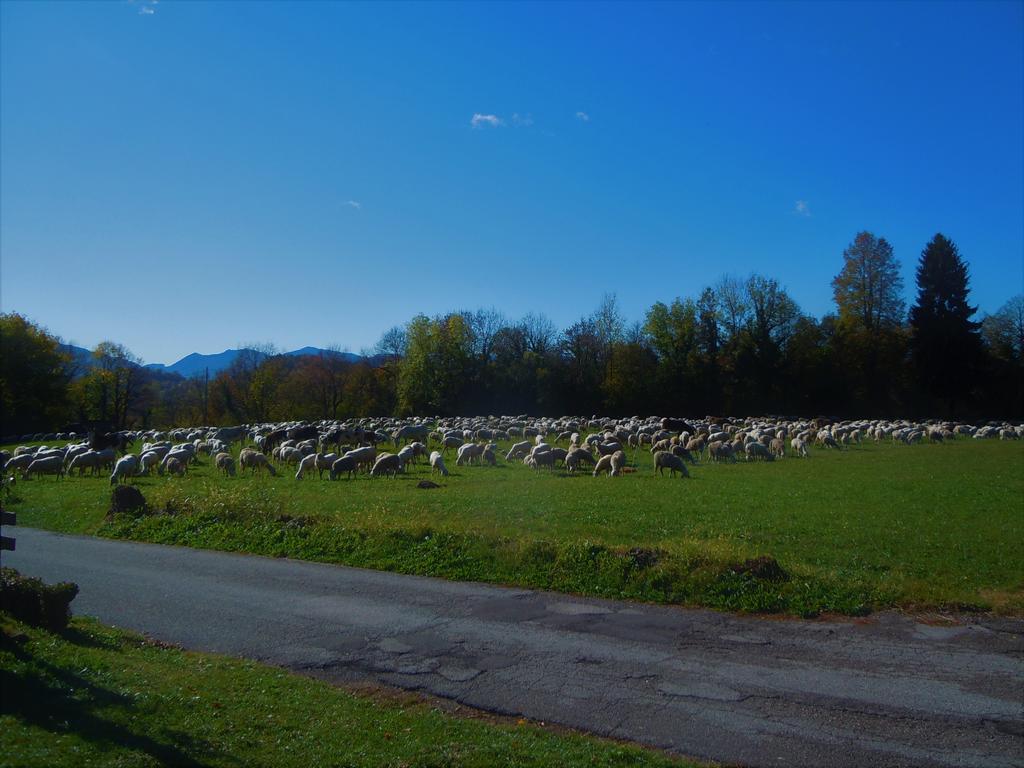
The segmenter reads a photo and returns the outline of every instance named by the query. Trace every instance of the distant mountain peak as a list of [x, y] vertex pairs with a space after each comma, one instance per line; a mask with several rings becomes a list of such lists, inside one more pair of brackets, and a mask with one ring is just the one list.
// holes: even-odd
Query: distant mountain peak
[[[151, 363], [142, 366], [148, 369], [165, 373], [178, 374], [185, 378], [191, 378], [207, 371], [211, 377], [230, 366], [244, 350], [228, 348], [219, 353], [207, 354], [195, 352], [188, 354], [173, 364]], [[287, 356], [324, 355], [337, 355], [350, 362], [357, 362], [364, 359], [361, 355], [309, 346], [282, 353]], [[92, 365], [92, 354], [90, 350], [65, 343], [64, 347], [81, 367], [88, 367]], [[377, 355], [368, 359], [371, 364], [378, 364]], [[267, 357], [264, 353], [256, 352], [260, 358]]]

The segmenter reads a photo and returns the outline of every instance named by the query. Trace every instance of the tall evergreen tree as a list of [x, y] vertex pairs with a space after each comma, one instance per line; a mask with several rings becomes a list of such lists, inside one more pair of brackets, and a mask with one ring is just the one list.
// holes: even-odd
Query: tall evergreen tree
[[919, 384], [930, 395], [947, 400], [951, 416], [955, 413], [956, 405], [969, 394], [978, 366], [982, 349], [980, 330], [981, 324], [970, 320], [978, 309], [968, 303], [968, 270], [954, 243], [939, 232], [926, 246], [921, 255], [916, 272], [918, 293], [916, 302], [910, 311], [912, 357]]

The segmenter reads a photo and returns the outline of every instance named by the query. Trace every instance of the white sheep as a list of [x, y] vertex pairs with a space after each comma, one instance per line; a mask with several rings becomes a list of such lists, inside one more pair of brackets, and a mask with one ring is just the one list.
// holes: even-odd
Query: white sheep
[[373, 465], [377, 457], [377, 451], [375, 447], [371, 446], [364, 446], [348, 451], [344, 456], [351, 456], [358, 466], [363, 467], [368, 471]]
[[467, 443], [459, 448], [456, 462], [458, 466], [468, 464], [472, 464], [473, 460], [481, 457], [485, 448], [484, 444]]
[[78, 469], [80, 478], [84, 473], [85, 469], [92, 470], [91, 474], [95, 475], [103, 465], [103, 458], [100, 452], [91, 450], [74, 456], [67, 466], [66, 474], [70, 475], [74, 469]]
[[431, 474], [437, 472], [444, 476], [448, 476], [449, 473], [445, 465], [442, 453], [437, 451], [433, 451], [430, 456]]
[[64, 466], [63, 455], [52, 454], [46, 456], [35, 458], [24, 471], [23, 477], [28, 478], [33, 474], [55, 474], [59, 480], [64, 474]]
[[401, 458], [398, 454], [384, 453], [378, 456], [370, 473], [370, 477], [377, 477], [382, 475], [396, 477], [399, 472], [403, 471], [403, 463]]
[[163, 465], [166, 472], [171, 475], [176, 475], [180, 477], [184, 477], [187, 463], [174, 456], [169, 456], [166, 460]]
[[251, 469], [253, 472], [260, 471], [265, 468], [268, 470], [271, 476], [277, 476], [276, 470], [264, 454], [251, 449], [243, 449], [239, 456], [239, 464], [242, 469]]
[[790, 444], [793, 450], [801, 457], [807, 458], [809, 455], [806, 439], [802, 438], [798, 436], [791, 439]]
[[581, 462], [585, 462], [593, 465], [595, 462], [593, 455], [588, 451], [584, 449], [576, 447], [569, 450], [565, 456], [564, 461], [566, 468], [569, 473], [574, 473]]
[[359, 463], [354, 456], [347, 454], [336, 459], [332, 464], [329, 475], [330, 480], [334, 480], [343, 472], [348, 474], [349, 480], [358, 471]]
[[751, 461], [759, 459], [765, 461], [774, 461], [775, 457], [770, 451], [767, 446], [760, 442], [754, 441], [745, 444], [746, 461]]
[[227, 476], [235, 476], [236, 472], [234, 460], [228, 452], [221, 452], [215, 455], [215, 466]]
[[137, 474], [138, 466], [138, 457], [133, 454], [127, 454], [117, 460], [110, 478], [110, 484], [114, 485], [120, 482], [126, 482], [128, 478], [133, 477]]
[[613, 469], [612, 464], [612, 455], [610, 454], [601, 457], [596, 463], [593, 472], [593, 476], [596, 477], [603, 472], [611, 473]]
[[8, 460], [5, 466], [5, 471], [10, 471], [18, 469], [22, 470], [23, 473], [34, 459], [34, 454], [30, 453], [22, 453], [24, 454], [16, 455]]
[[530, 453], [531, 446], [529, 441], [523, 441], [513, 444], [506, 455], [506, 461], [511, 461], [523, 458]]
[[666, 468], [670, 469], [670, 475], [674, 477], [677, 471], [684, 477], [689, 477], [689, 473], [682, 458], [668, 452], [657, 452], [654, 456], [654, 468], [656, 473], [663, 475]]
[[304, 474], [307, 470], [311, 470], [315, 468], [316, 458], [316, 454], [310, 454], [303, 457], [299, 463], [295, 478], [297, 480], [301, 480]]
[[154, 451], [148, 451], [141, 454], [140, 459], [138, 473], [139, 475], [150, 474], [152, 469], [161, 465], [161, 455]]
[[334, 463], [339, 458], [336, 453], [331, 452], [329, 453], [319, 453], [315, 454], [315, 459], [314, 463], [317, 470], [319, 478], [323, 479], [323, 473], [330, 470]]
[[180, 463], [185, 468], [194, 455], [191, 451], [183, 449], [176, 449], [167, 453], [164, 457], [160, 465], [160, 470], [161, 474], [168, 469], [168, 464], [172, 459]]
[[616, 476], [621, 475], [623, 469], [626, 465], [627, 461], [625, 451], [619, 450], [611, 454], [611, 475]]

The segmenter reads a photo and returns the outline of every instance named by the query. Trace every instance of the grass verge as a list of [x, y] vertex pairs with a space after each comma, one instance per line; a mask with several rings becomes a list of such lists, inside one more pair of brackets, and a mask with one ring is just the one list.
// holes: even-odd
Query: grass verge
[[32, 628], [0, 613], [0, 764], [16, 766], [265, 766], [306, 768], [311, 765], [352, 766], [670, 766], [693, 765], [644, 749], [527, 723], [493, 723], [445, 714], [424, 701], [357, 695], [322, 682], [251, 662], [181, 650], [150, 642], [137, 635], [78, 617], [59, 635]]

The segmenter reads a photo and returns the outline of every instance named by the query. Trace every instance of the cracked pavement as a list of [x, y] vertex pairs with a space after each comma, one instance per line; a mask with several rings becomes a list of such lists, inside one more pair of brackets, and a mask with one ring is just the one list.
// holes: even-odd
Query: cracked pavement
[[559, 724], [601, 735], [638, 742], [691, 757], [752, 766], [835, 765], [1024, 766], [1024, 619], [968, 618], [965, 624], [934, 626], [888, 611], [859, 621], [768, 620], [701, 610], [594, 599], [271, 558], [62, 535], [18, 527], [16, 552], [3, 554], [3, 564], [48, 581], [73, 580], [82, 587], [72, 609], [189, 649], [242, 656], [342, 683], [371, 682], [427, 693], [491, 712]]

